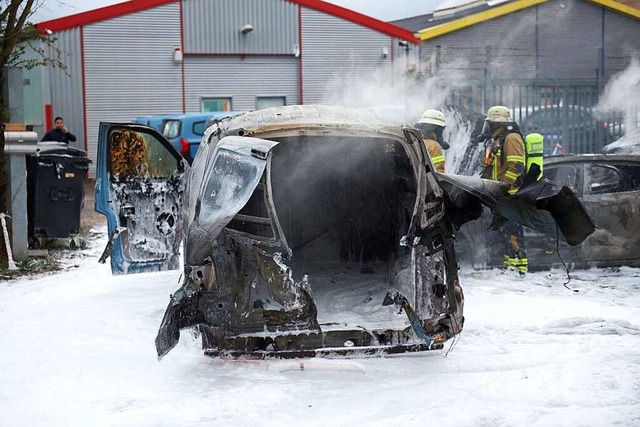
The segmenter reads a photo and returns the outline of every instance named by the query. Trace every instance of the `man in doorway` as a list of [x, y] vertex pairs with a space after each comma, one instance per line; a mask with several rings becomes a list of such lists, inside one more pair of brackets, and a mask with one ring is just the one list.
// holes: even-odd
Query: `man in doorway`
[[76, 136], [69, 132], [65, 125], [62, 117], [59, 116], [54, 119], [54, 128], [47, 132], [43, 137], [41, 141], [54, 141], [63, 142], [67, 144], [70, 142], [76, 142]]

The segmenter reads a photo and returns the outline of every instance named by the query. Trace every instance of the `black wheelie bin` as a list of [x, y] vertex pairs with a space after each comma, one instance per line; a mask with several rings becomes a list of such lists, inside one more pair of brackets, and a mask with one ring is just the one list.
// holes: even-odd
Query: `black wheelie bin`
[[80, 219], [84, 198], [84, 181], [91, 161], [87, 156], [85, 151], [57, 142], [40, 142], [35, 153], [27, 157], [27, 202], [29, 233], [30, 242], [33, 249], [43, 247], [48, 239], [70, 238], [69, 246], [73, 248], [79, 246]]

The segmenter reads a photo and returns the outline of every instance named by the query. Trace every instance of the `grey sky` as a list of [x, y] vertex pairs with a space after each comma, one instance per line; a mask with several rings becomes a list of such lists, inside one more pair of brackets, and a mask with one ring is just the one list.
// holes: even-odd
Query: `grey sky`
[[[437, 5], [445, 0], [332, 0], [330, 2], [384, 21], [388, 21], [403, 18], [424, 14], [433, 11]], [[90, 10], [109, 5], [122, 2], [122, 0], [42, 0], [40, 8], [36, 12], [32, 19], [33, 23], [61, 17]]]

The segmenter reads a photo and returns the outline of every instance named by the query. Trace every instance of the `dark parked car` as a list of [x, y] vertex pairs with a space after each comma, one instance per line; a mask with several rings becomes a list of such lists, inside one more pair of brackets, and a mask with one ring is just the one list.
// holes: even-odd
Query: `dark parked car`
[[605, 145], [621, 136], [621, 121], [614, 118], [603, 119], [598, 116], [592, 108], [572, 105], [551, 105], [515, 109], [512, 113], [514, 118], [520, 126], [524, 134], [535, 132], [543, 135], [544, 141], [545, 155], [559, 155], [573, 153], [583, 153], [598, 152]]
[[545, 182], [533, 182], [530, 188], [534, 198], [510, 198], [505, 184], [450, 174], [435, 174], [420, 133], [366, 111], [326, 106], [305, 105], [267, 108], [208, 125], [191, 169], [173, 146], [155, 129], [133, 124], [100, 123], [96, 191], [96, 210], [106, 215], [111, 238], [101, 260], [110, 255], [112, 270], [117, 274], [179, 268], [179, 244], [184, 237], [182, 286], [171, 297], [155, 343], [160, 358], [178, 343], [181, 328], [198, 327], [205, 353], [212, 356], [281, 357], [310, 357], [319, 355], [380, 354], [437, 349], [463, 329], [463, 297], [453, 239], [456, 228], [479, 215], [483, 203], [501, 215], [554, 235], [559, 227], [561, 239], [577, 245], [594, 230], [588, 216], [572, 193]]
[[[640, 156], [622, 155], [575, 155], [571, 156], [550, 157], [545, 159], [544, 175], [554, 182], [568, 187], [578, 196], [595, 223], [597, 229], [582, 244], [572, 247], [556, 240], [553, 236], [542, 235], [530, 229], [525, 228], [525, 237], [530, 269], [546, 269], [563, 265], [561, 259], [575, 268], [626, 266], [640, 266], [640, 213]], [[465, 258], [478, 268], [502, 266], [502, 247], [491, 240], [491, 235], [487, 236], [485, 232], [490, 220], [489, 215], [485, 213], [483, 221], [466, 224], [459, 239], [460, 252], [464, 252]], [[559, 246], [560, 258], [555, 249]]]

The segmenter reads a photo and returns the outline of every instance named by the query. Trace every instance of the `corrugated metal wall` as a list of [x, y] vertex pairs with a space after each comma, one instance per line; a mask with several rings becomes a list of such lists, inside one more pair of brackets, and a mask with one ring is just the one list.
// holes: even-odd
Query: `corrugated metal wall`
[[[182, 67], [180, 63], [174, 63], [173, 56], [174, 47], [179, 47], [181, 43], [180, 24], [180, 3], [175, 3], [103, 21], [84, 27], [87, 136], [90, 158], [96, 159], [98, 123], [102, 121], [131, 121], [135, 116], [161, 113], [182, 112], [183, 107], [182, 90]], [[91, 175], [95, 168], [92, 164]]]
[[392, 72], [391, 55], [383, 58], [382, 49], [390, 50], [393, 38], [368, 28], [357, 25], [343, 19], [302, 7], [302, 44], [303, 98], [304, 104], [321, 103], [339, 103], [346, 106], [362, 106], [365, 95], [370, 95], [368, 99], [375, 98], [375, 94], [370, 94], [373, 80], [379, 78], [391, 84], [393, 76]]
[[602, 8], [582, 0], [569, 0], [565, 1], [552, 1], [539, 6], [539, 21], [540, 25], [539, 38], [541, 75], [546, 78], [583, 79], [596, 79], [599, 63], [598, 59], [602, 38], [601, 26]]
[[[77, 140], [73, 145], [84, 150], [85, 146], [84, 121], [82, 99], [82, 54], [79, 28], [75, 28], [55, 34], [55, 45], [61, 52], [61, 61], [66, 65], [66, 69], [47, 67], [46, 73], [47, 77], [48, 94], [44, 96], [42, 101], [46, 104], [51, 103], [52, 107], [53, 119], [57, 116], [62, 116], [69, 131], [77, 136]], [[53, 123], [44, 123], [44, 131], [53, 127]]]
[[[298, 41], [298, 6], [286, 1], [278, 0], [190, 0], [184, 2], [184, 47], [186, 53], [207, 53], [230, 54], [235, 53], [292, 54]], [[244, 36], [240, 31], [248, 23], [255, 29]]]
[[186, 111], [201, 111], [201, 101], [202, 97], [215, 98], [231, 98], [233, 110], [252, 110], [256, 108], [256, 97], [263, 96], [285, 96], [287, 105], [292, 105], [300, 103], [299, 96], [298, 73], [298, 59], [293, 57], [279, 56], [249, 56], [242, 58], [238, 56], [203, 56], [198, 55], [185, 57], [186, 99]]
[[512, 75], [527, 77], [535, 76], [536, 51], [535, 36], [535, 8], [531, 8], [459, 30], [440, 37], [422, 42], [420, 49], [421, 64], [428, 70], [435, 69], [433, 65], [437, 60], [439, 69], [445, 72], [454, 71], [463, 73], [471, 78], [483, 78], [486, 67], [497, 77], [508, 78]]
[[627, 68], [630, 62], [630, 52], [640, 53], [640, 20], [617, 13], [610, 10], [605, 10], [604, 29], [605, 27], [605, 50], [606, 54], [605, 63], [605, 79]]
[[494, 78], [530, 79], [536, 77], [536, 60], [538, 64], [538, 77], [542, 79], [587, 79], [596, 80], [601, 63], [600, 55], [603, 40], [602, 25], [605, 16], [605, 66], [610, 71], [623, 69], [629, 62], [631, 52], [640, 50], [640, 26], [638, 20], [582, 0], [551, 1], [469, 27], [421, 43], [420, 61], [423, 68], [430, 69], [437, 56], [442, 71], [456, 69], [465, 72], [471, 78], [482, 79], [488, 63], [488, 76]]

